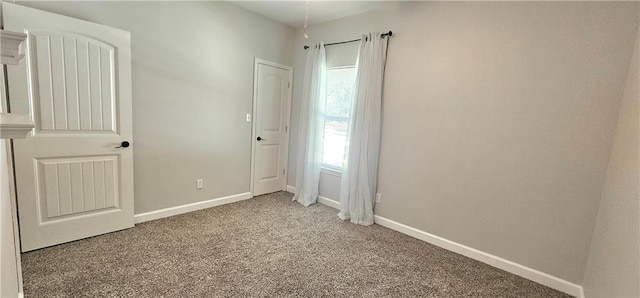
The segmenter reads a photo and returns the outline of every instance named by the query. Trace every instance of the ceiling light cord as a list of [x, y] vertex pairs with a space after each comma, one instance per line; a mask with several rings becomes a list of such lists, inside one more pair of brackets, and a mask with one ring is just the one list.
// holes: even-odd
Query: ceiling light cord
[[306, 11], [305, 16], [304, 31], [304, 35], [305, 39], [308, 39], [308, 26], [309, 8], [309, 0], [306, 0]]

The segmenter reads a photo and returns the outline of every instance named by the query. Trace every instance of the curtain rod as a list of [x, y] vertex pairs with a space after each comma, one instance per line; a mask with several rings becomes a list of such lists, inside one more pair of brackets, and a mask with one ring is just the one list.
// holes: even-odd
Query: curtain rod
[[[324, 45], [327, 46], [342, 44], [354, 42], [359, 41], [361, 41], [361, 39], [356, 39], [352, 40], [339, 42], [330, 43]], [[392, 31], [390, 31], [385, 33], [384, 33], [380, 36], [382, 37], [391, 36], [393, 35]], [[309, 46], [305, 45], [304, 48], [305, 50], [309, 48]]]

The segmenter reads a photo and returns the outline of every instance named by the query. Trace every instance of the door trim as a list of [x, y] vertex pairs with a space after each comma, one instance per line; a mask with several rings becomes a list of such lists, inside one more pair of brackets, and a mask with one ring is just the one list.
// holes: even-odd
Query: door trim
[[251, 154], [250, 173], [251, 171], [250, 180], [250, 198], [254, 197], [255, 162], [255, 156], [256, 144], [254, 140], [256, 137], [256, 121], [255, 121], [257, 113], [257, 101], [258, 67], [261, 63], [262, 64], [290, 71], [289, 72], [289, 83], [290, 81], [289, 96], [286, 105], [286, 125], [284, 155], [284, 161], [285, 173], [281, 190], [286, 191], [288, 176], [289, 173], [288, 166], [290, 131], [291, 110], [292, 102], [293, 78], [293, 67], [287, 65], [281, 64], [256, 57], [254, 63], [253, 88], [253, 98], [251, 118], [251, 124], [252, 128], [251, 135]]

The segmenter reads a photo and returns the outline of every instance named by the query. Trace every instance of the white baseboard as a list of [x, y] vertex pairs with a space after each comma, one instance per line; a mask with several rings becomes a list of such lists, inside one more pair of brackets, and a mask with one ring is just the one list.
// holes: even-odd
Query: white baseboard
[[[446, 239], [391, 220], [374, 214], [374, 222], [377, 224], [399, 232], [445, 249], [465, 256], [511, 273], [533, 281], [546, 286], [579, 298], [584, 298], [583, 288], [581, 286], [548, 274], [493, 255]], [[339, 209], [339, 203], [326, 197], [319, 196], [317, 202], [324, 205], [337, 209]], [[296, 191], [294, 186], [287, 186], [287, 191], [292, 192]]]
[[134, 223], [140, 223], [181, 214], [222, 205], [236, 202], [252, 198], [250, 192], [243, 193], [214, 199], [189, 204], [143, 213], [134, 215]]
[[317, 200], [318, 203], [331, 207], [335, 209], [340, 209], [340, 203], [331, 199], [327, 198], [328, 197], [319, 196]]
[[418, 239], [484, 263], [522, 277], [554, 289], [580, 298], [584, 297], [582, 286], [573, 283], [548, 274], [493, 255], [443, 238], [414, 228], [377, 215], [373, 218], [375, 223]]
[[[323, 196], [318, 196], [317, 203], [318, 203], [331, 207], [335, 209], [339, 209], [339, 202], [336, 201]], [[286, 190], [291, 193], [295, 193], [295, 187], [288, 185], [287, 184]]]

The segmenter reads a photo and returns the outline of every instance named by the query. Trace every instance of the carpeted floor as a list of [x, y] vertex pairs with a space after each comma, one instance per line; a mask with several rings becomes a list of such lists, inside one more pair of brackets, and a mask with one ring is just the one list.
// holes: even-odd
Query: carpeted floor
[[338, 220], [334, 209], [318, 204], [306, 208], [290, 200], [291, 194], [281, 192], [231, 204], [140, 224], [134, 228], [22, 254], [23, 264], [25, 297], [321, 297], [571, 297], [554, 290], [484, 264], [377, 225], [366, 227], [358, 226]]

